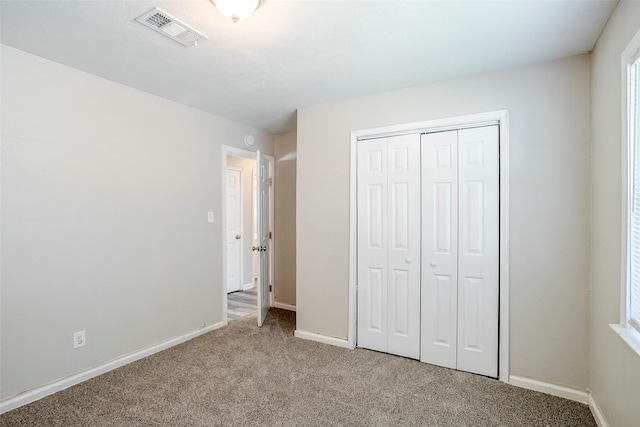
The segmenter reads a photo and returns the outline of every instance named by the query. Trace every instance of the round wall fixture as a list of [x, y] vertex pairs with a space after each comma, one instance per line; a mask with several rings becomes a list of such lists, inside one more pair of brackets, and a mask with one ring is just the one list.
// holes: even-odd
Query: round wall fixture
[[244, 141], [247, 146], [253, 146], [255, 142], [255, 139], [253, 135], [249, 134], [248, 134], [244, 136]]

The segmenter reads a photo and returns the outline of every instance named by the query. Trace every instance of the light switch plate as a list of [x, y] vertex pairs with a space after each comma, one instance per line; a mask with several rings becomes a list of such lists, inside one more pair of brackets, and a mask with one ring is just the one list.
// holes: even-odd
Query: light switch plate
[[214, 216], [214, 211], [208, 211], [207, 214], [207, 222], [210, 223], [214, 223], [215, 215]]

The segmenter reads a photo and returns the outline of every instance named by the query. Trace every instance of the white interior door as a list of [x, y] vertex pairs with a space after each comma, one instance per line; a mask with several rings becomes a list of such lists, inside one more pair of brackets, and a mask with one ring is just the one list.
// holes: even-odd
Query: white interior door
[[497, 378], [498, 360], [498, 325], [499, 303], [498, 266], [499, 242], [499, 170], [498, 143], [499, 139], [498, 126], [459, 130], [458, 135], [459, 224], [458, 273], [458, 340], [457, 369]]
[[388, 349], [387, 330], [387, 305], [386, 301], [387, 289], [387, 241], [388, 215], [387, 203], [388, 186], [387, 167], [388, 159], [386, 138], [358, 142], [357, 153], [358, 157], [357, 168], [357, 241], [358, 254], [357, 263], [357, 341], [358, 346], [386, 353]]
[[360, 142], [358, 152], [358, 346], [418, 359], [420, 352], [420, 135], [406, 135]]
[[422, 135], [422, 225], [423, 229], [422, 242], [422, 307], [421, 330], [421, 361], [450, 368], [456, 369], [457, 340], [458, 224], [457, 131], [452, 131]]
[[422, 140], [422, 191], [423, 221], [422, 294], [421, 361], [493, 377], [497, 377], [498, 361], [498, 316], [499, 190], [498, 126], [483, 127], [423, 135]]
[[226, 189], [227, 228], [226, 233], [227, 257], [227, 293], [241, 290], [242, 279], [241, 275], [242, 269], [242, 245], [241, 241], [242, 229], [242, 173], [240, 169], [229, 167], [226, 171], [227, 188]]
[[269, 309], [269, 287], [270, 283], [269, 262], [268, 252], [269, 248], [269, 236], [270, 232], [269, 227], [269, 195], [271, 180], [268, 160], [262, 155], [260, 151], [257, 151], [257, 210], [258, 216], [257, 227], [258, 245], [254, 247], [254, 251], [257, 251], [259, 260], [257, 293], [258, 297], [258, 326], [262, 326]]

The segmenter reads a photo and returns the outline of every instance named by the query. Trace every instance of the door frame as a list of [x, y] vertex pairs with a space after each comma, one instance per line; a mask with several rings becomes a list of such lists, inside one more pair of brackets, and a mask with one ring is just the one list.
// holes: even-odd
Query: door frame
[[[226, 232], [227, 227], [226, 208], [226, 199], [227, 195], [226, 186], [227, 155], [231, 155], [248, 159], [257, 160], [257, 152], [222, 144], [221, 150], [221, 216], [221, 237], [222, 247], [221, 254], [222, 262], [221, 266], [222, 292], [221, 304], [222, 320], [225, 325], [228, 324], [228, 301], [226, 289], [227, 263]], [[275, 179], [275, 157], [265, 154], [269, 165], [268, 170], [271, 175], [272, 183], [270, 189], [269, 200], [270, 229], [273, 233], [274, 209]], [[274, 264], [273, 247], [273, 235], [269, 242], [268, 256], [269, 262], [269, 283], [272, 287], [268, 301], [273, 302], [273, 269]]]
[[362, 140], [407, 134], [453, 130], [495, 124], [499, 124], [499, 186], [499, 222], [499, 290], [498, 373], [498, 380], [508, 383], [510, 370], [509, 363], [509, 264], [510, 260], [509, 247], [509, 223], [510, 219], [509, 200], [509, 110], [497, 110], [482, 113], [452, 117], [352, 131], [351, 135], [350, 170], [350, 203], [349, 284], [348, 346], [354, 349], [356, 345], [357, 321], [357, 167], [357, 142]]
[[[241, 232], [240, 245], [240, 276], [239, 291], [242, 291], [244, 284], [242, 278], [244, 270], [244, 234], [243, 230], [244, 220], [244, 216], [243, 212], [244, 208], [244, 194], [243, 169], [236, 166], [226, 166], [225, 175], [225, 180], [223, 181], [225, 189], [225, 205], [224, 207], [226, 215], [226, 193], [228, 185], [226, 173], [230, 170], [235, 171], [240, 173], [240, 213], [239, 211]], [[228, 288], [228, 283], [226, 283], [229, 278], [225, 276], [225, 281], [224, 285], [226, 289], [227, 293], [229, 293]], [[225, 227], [223, 230], [224, 233], [228, 233], [228, 222], [225, 220]], [[225, 234], [225, 251], [229, 242], [226, 241], [227, 236]], [[226, 155], [225, 157], [225, 165], [226, 163]]]

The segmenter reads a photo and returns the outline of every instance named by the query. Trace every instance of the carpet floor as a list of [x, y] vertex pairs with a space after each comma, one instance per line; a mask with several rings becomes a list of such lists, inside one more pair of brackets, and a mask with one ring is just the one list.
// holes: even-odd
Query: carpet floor
[[438, 367], [399, 357], [362, 349], [350, 350], [294, 338], [295, 313], [272, 308], [263, 327], [258, 329], [254, 315], [233, 321], [227, 326], [1, 415], [0, 426], [11, 426], [340, 426], [345, 425], [402, 426], [596, 426], [587, 405], [508, 385], [492, 379]]

